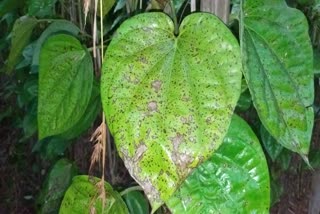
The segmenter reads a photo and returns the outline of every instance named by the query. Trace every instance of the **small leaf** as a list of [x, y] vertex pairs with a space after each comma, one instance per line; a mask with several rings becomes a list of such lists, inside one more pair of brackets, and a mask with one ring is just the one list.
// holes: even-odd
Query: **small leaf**
[[93, 208], [95, 209], [95, 213], [104, 214], [127, 214], [129, 213], [126, 206], [119, 193], [113, 190], [111, 186], [105, 181], [104, 186], [106, 193], [106, 197], [104, 209], [104, 212], [102, 212], [102, 201], [99, 197], [99, 193], [96, 184], [100, 179], [93, 177], [89, 180], [88, 176], [83, 175], [74, 177], [72, 184], [68, 189], [65, 195], [62, 203], [60, 209], [60, 214], [67, 214], [92, 213], [89, 211]]
[[[111, 9], [115, 3], [117, 1], [113, 0], [103, 0], [102, 4], [103, 2], [102, 17], [103, 17], [108, 14]], [[99, 2], [99, 6], [98, 10], [99, 12], [97, 13], [100, 17], [100, 4]]]
[[120, 155], [133, 178], [141, 185], [152, 206], [152, 213], [171, 196], [179, 185], [196, 166], [207, 159], [220, 145], [227, 130], [237, 101], [241, 90], [241, 67], [239, 46], [237, 40], [226, 26], [216, 16], [206, 13], [197, 13], [187, 16], [182, 22], [179, 35], [175, 37], [173, 22], [165, 13], [143, 13], [127, 20], [119, 27], [108, 48], [101, 81], [101, 93], [103, 105], [109, 127], [114, 138]]
[[43, 186], [40, 192], [37, 200], [37, 204], [41, 206], [39, 213], [47, 214], [48, 213], [57, 213], [60, 207], [61, 202], [66, 191], [71, 183], [72, 179], [77, 173], [77, 171], [75, 167], [72, 163], [65, 159], [59, 159], [53, 167], [49, 173], [46, 178]]
[[10, 53], [8, 58], [7, 67], [8, 72], [11, 72], [14, 68], [18, 61], [21, 56], [23, 50], [26, 46], [28, 43], [34, 28], [38, 22], [35, 18], [24, 16], [16, 20], [16, 21], [13, 27], [12, 34]]
[[308, 31], [308, 23], [302, 12], [288, 7], [284, 1], [277, 0], [273, 1], [261, 0], [248, 0], [243, 3], [241, 15], [241, 42], [244, 68], [244, 75], [247, 81], [252, 97], [254, 105], [264, 126], [273, 137], [281, 144], [285, 147], [304, 156], [308, 154], [312, 131], [313, 123], [313, 110], [311, 106], [314, 98], [313, 73], [313, 64], [312, 49]]
[[269, 133], [263, 126], [264, 125], [261, 125], [260, 130], [261, 140], [263, 144], [265, 149], [272, 160], [274, 162], [282, 151], [283, 149], [282, 145], [277, 142]]
[[123, 196], [124, 200], [128, 208], [130, 214], [148, 214], [150, 213], [149, 208], [149, 204], [147, 200], [141, 192], [137, 191], [132, 191], [128, 193], [124, 195]]
[[56, 4], [57, 0], [30, 0], [28, 4], [29, 5], [28, 10], [28, 14], [31, 16], [44, 17], [51, 16], [54, 14], [55, 2]]
[[199, 166], [184, 182], [176, 193], [166, 203], [173, 214], [188, 213], [258, 213], [269, 213], [270, 192], [268, 166], [259, 142], [254, 133], [246, 122], [238, 116], [234, 116], [226, 136], [223, 143], [210, 159]]
[[37, 41], [34, 49], [34, 53], [33, 55], [31, 69], [31, 73], [38, 73], [40, 51], [45, 41], [51, 36], [58, 33], [71, 34], [69, 35], [77, 36], [80, 31], [80, 29], [75, 25], [71, 22], [66, 20], [56, 20], [45, 29]]
[[39, 93], [38, 110], [38, 118], [39, 138], [41, 139], [45, 137], [64, 133], [76, 124], [83, 115], [88, 105], [92, 90], [93, 74], [93, 67], [91, 58], [88, 52], [83, 48], [78, 40], [71, 36], [63, 34], [59, 34], [51, 37], [47, 40], [42, 49], [40, 55]]

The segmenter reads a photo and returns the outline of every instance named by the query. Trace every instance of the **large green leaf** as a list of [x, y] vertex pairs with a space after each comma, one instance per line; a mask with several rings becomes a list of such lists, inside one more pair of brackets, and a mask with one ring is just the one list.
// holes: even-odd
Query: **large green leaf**
[[153, 207], [153, 212], [165, 201], [171, 196], [179, 185], [194, 168], [209, 157], [220, 145], [229, 125], [231, 117], [241, 90], [241, 67], [239, 46], [237, 41], [227, 27], [216, 17], [207, 13], [198, 13], [187, 16], [183, 21], [180, 27], [180, 34], [175, 37], [173, 23], [168, 16], [162, 13], [145, 13], [129, 19], [120, 26], [108, 48], [102, 75], [101, 90], [102, 101], [110, 129], [114, 137], [119, 152], [130, 173], [143, 188]]
[[313, 102], [314, 95], [313, 82], [313, 64], [312, 49], [308, 32], [308, 24], [304, 15], [300, 11], [288, 7], [284, 0], [247, 0], [242, 4], [241, 23], [241, 42], [244, 68], [244, 75], [248, 83], [248, 86], [252, 95], [254, 105], [264, 126], [277, 141], [287, 148], [304, 156], [308, 154], [313, 124], [313, 110], [311, 106]]
[[61, 34], [52, 36], [48, 39], [41, 50], [40, 56], [39, 75], [38, 121], [39, 133], [39, 138], [41, 139], [48, 136], [57, 135], [65, 132], [75, 125], [83, 115], [89, 102], [92, 90], [93, 76], [93, 67], [91, 58], [88, 52], [83, 48], [78, 40], [72, 36]]
[[41, 205], [39, 213], [47, 214], [54, 213], [58, 213], [60, 206], [62, 200], [65, 192], [68, 188], [71, 183], [72, 179], [77, 173], [77, 171], [75, 167], [72, 163], [65, 159], [60, 159], [53, 167], [47, 176], [44, 185], [41, 190], [38, 197], [37, 204]]
[[65, 20], [56, 20], [52, 23], [51, 23], [41, 35], [37, 41], [34, 50], [32, 60], [31, 69], [31, 73], [37, 73], [38, 71], [39, 63], [40, 51], [45, 41], [51, 36], [58, 33], [70, 34], [71, 35], [77, 36], [80, 31], [80, 30], [76, 25], [69, 21]]
[[210, 159], [198, 167], [184, 182], [178, 191], [168, 200], [167, 205], [173, 214], [188, 213], [258, 213], [269, 213], [270, 193], [270, 189], [268, 168], [264, 154], [257, 138], [247, 123], [238, 116], [234, 116], [227, 134], [223, 143]]
[[113, 190], [111, 186], [106, 182], [104, 183], [105, 193], [106, 191], [105, 197], [106, 195], [104, 210], [102, 207], [102, 201], [96, 184], [100, 179], [93, 177], [89, 178], [88, 176], [83, 175], [74, 177], [72, 184], [68, 189], [65, 195], [60, 208], [60, 214], [85, 214], [92, 213], [93, 209], [95, 212], [93, 213], [106, 214], [127, 214], [129, 213], [127, 208], [119, 193]]
[[36, 25], [38, 23], [36, 19], [31, 17], [23, 16], [16, 20], [16, 21], [13, 27], [12, 33], [11, 46], [7, 64], [7, 69], [10, 73], [13, 70], [18, 61], [21, 56], [23, 50], [26, 46], [28, 43], [32, 33], [33, 29]]

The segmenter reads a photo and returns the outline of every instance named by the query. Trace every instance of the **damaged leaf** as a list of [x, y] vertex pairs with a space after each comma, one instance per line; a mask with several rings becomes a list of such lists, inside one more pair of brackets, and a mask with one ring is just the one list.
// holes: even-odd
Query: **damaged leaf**
[[208, 158], [219, 147], [228, 128], [232, 114], [241, 91], [241, 71], [240, 50], [237, 41], [229, 30], [216, 16], [206, 13], [197, 13], [187, 16], [183, 21], [180, 27], [180, 34], [175, 37], [173, 21], [164, 13], [145, 13], [129, 19], [120, 26], [108, 48], [101, 81], [101, 96], [109, 127], [115, 140], [120, 155], [133, 178], [141, 185], [152, 206], [152, 213], [167, 200], [191, 171]]

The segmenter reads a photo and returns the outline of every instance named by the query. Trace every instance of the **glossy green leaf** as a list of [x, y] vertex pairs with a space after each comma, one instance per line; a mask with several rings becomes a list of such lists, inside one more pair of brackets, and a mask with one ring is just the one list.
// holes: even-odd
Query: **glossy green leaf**
[[80, 31], [80, 30], [76, 25], [69, 21], [65, 20], [56, 20], [51, 24], [49, 25], [39, 38], [36, 43], [33, 54], [31, 68], [31, 73], [37, 73], [38, 71], [39, 63], [40, 51], [45, 41], [51, 36], [58, 33], [71, 34], [69, 35], [77, 36]]
[[54, 13], [55, 3], [58, 1], [56, 0], [29, 0], [28, 5], [28, 14], [31, 16], [44, 17], [48, 16], [52, 16]]
[[314, 98], [313, 79], [313, 64], [312, 49], [308, 32], [308, 23], [302, 12], [292, 8], [289, 8], [283, 0], [276, 0], [272, 1], [262, 0], [247, 0], [242, 4], [241, 23], [241, 39], [244, 70], [244, 75], [247, 81], [252, 97], [254, 105], [264, 126], [273, 137], [285, 147], [304, 156], [308, 154], [313, 124], [313, 110], [311, 106]]
[[66, 191], [71, 183], [72, 179], [77, 173], [75, 166], [69, 161], [65, 159], [60, 159], [53, 167], [47, 176], [43, 187], [42, 187], [37, 200], [37, 204], [41, 206], [39, 213], [47, 214], [54, 213], [58, 213], [60, 206], [61, 202]]
[[268, 166], [259, 142], [254, 133], [246, 122], [238, 116], [234, 116], [226, 136], [223, 143], [210, 159], [199, 166], [184, 182], [176, 193], [166, 203], [173, 214], [188, 213], [244, 213], [269, 213], [270, 192]]
[[31, 17], [23, 16], [16, 20], [16, 21], [13, 27], [12, 33], [11, 44], [10, 53], [8, 58], [7, 67], [7, 71], [10, 72], [15, 68], [15, 66], [18, 62], [18, 61], [21, 56], [23, 50], [26, 46], [28, 43], [31, 36], [33, 30], [37, 23], [38, 23], [36, 19]]
[[150, 212], [149, 208], [149, 204], [147, 200], [141, 192], [137, 191], [132, 191], [122, 196], [128, 208], [130, 214], [149, 214]]
[[153, 212], [165, 201], [170, 197], [179, 185], [194, 168], [209, 157], [219, 147], [228, 128], [234, 108], [239, 97], [241, 84], [241, 67], [239, 46], [237, 41], [227, 27], [216, 17], [207, 13], [198, 13], [187, 16], [181, 23], [179, 36], [175, 36], [173, 23], [169, 17], [162, 13], [145, 13], [129, 19], [120, 26], [108, 48], [102, 75], [101, 90], [102, 102], [109, 126], [116, 143], [120, 155], [133, 178], [142, 186], [153, 208]]
[[260, 131], [261, 140], [266, 151], [272, 160], [273, 161], [275, 161], [279, 155], [282, 151], [283, 150], [283, 146], [276, 141], [263, 126], [261, 124]]
[[60, 214], [84, 214], [93, 213], [90, 211], [94, 210], [94, 213], [105, 214], [127, 214], [129, 213], [127, 208], [119, 193], [113, 190], [111, 186], [105, 181], [104, 185], [106, 193], [105, 207], [102, 213], [102, 201], [99, 195], [100, 195], [96, 185], [100, 179], [94, 177], [90, 177], [83, 175], [74, 177], [72, 184], [68, 189], [65, 195], [62, 203], [60, 209]]
[[70, 129], [60, 135], [60, 137], [64, 138], [65, 139], [72, 139], [78, 137], [92, 125], [101, 109], [100, 89], [99, 84], [94, 81], [91, 97], [88, 105], [83, 115], [79, 121]]
[[82, 117], [88, 105], [92, 90], [93, 76], [93, 67], [91, 57], [87, 51], [83, 48], [78, 40], [72, 36], [64, 34], [58, 34], [49, 38], [43, 46], [40, 53], [39, 78], [38, 119], [39, 138], [41, 139], [48, 136], [57, 135], [65, 132], [75, 125]]

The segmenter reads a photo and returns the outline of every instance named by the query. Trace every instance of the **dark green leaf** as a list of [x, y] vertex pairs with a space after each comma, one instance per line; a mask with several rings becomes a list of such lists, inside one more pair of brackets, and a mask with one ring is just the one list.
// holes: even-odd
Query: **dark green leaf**
[[308, 23], [302, 12], [287, 6], [285, 1], [277, 0], [273, 1], [261, 0], [248, 0], [243, 3], [241, 23], [241, 39], [244, 69], [244, 75], [247, 81], [252, 97], [254, 105], [264, 126], [273, 137], [281, 144], [285, 147], [304, 156], [308, 154], [313, 124], [313, 110], [311, 106], [314, 98], [313, 79], [313, 64], [312, 49], [308, 32]]
[[103, 105], [110, 129], [116, 142], [119, 153], [130, 173], [145, 191], [154, 211], [165, 201], [170, 197], [179, 185], [194, 168], [209, 157], [219, 147], [228, 128], [234, 108], [239, 97], [241, 88], [241, 67], [239, 46], [237, 41], [228, 28], [216, 17], [207, 13], [197, 13], [187, 16], [182, 22], [179, 36], [175, 37], [173, 23], [169, 17], [162, 13], [145, 13], [136, 16], [124, 22], [118, 29], [108, 48], [101, 83], [101, 93]]
[[147, 200], [141, 192], [137, 191], [132, 191], [128, 193], [124, 195], [123, 196], [124, 200], [128, 208], [130, 214], [148, 214], [150, 213], [149, 208], [149, 204]]
[[38, 72], [39, 62], [40, 51], [45, 41], [51, 36], [58, 33], [63, 33], [73, 35], [73, 36], [77, 36], [80, 31], [80, 29], [75, 25], [71, 22], [66, 20], [56, 20], [51, 24], [46, 28], [46, 29], [41, 35], [37, 41], [34, 49], [34, 53], [33, 55], [31, 69], [31, 73], [36, 73]]
[[247, 90], [243, 92], [240, 97], [237, 104], [237, 110], [241, 111], [245, 111], [249, 109], [252, 103], [251, 95], [250, 94], [249, 90]]
[[269, 213], [270, 193], [268, 168], [265, 157], [258, 140], [254, 133], [246, 122], [238, 116], [234, 116], [226, 136], [223, 143], [210, 159], [199, 166], [185, 181], [177, 192], [166, 203], [173, 214], [188, 213], [252, 213]]
[[277, 159], [276, 162], [281, 168], [283, 170], [288, 170], [289, 168], [292, 157], [292, 152], [291, 152], [288, 150], [284, 148], [280, 154], [279, 154]]
[[77, 171], [75, 167], [72, 163], [65, 159], [59, 159], [53, 167], [47, 176], [43, 186], [40, 192], [37, 200], [37, 204], [41, 206], [39, 213], [44, 214], [51, 214], [58, 213], [60, 206], [62, 200], [65, 192], [71, 183], [72, 179], [77, 173]]
[[41, 51], [40, 58], [39, 91], [38, 116], [39, 139], [49, 136], [61, 134], [73, 127], [82, 117], [88, 105], [92, 90], [93, 74], [93, 67], [91, 58], [88, 52], [83, 48], [78, 40], [70, 35], [60, 34], [49, 38], [44, 45]]
[[11, 12], [11, 11], [24, 5], [25, 1], [23, 0], [2, 0], [0, 4], [0, 17], [3, 17], [6, 13]]
[[18, 61], [21, 56], [23, 49], [25, 48], [29, 41], [31, 35], [34, 28], [38, 22], [35, 18], [27, 17], [28, 16], [24, 16], [15, 21], [12, 32], [11, 46], [10, 53], [8, 58], [7, 67], [8, 72], [11, 72], [14, 68]]
[[72, 142], [62, 138], [59, 136], [50, 136], [38, 141], [33, 147], [32, 152], [36, 152], [39, 153], [40, 157], [45, 160], [52, 161], [56, 160], [61, 157], [62, 157], [64, 153], [67, 148]]
[[111, 186], [106, 182], [104, 182], [104, 185], [106, 193], [106, 197], [104, 209], [104, 212], [102, 212], [102, 202], [100, 197], [99, 199], [99, 193], [96, 183], [101, 180], [93, 177], [89, 180], [88, 176], [83, 175], [74, 177], [72, 184], [68, 189], [65, 195], [62, 203], [60, 209], [60, 214], [68, 214], [91, 213], [91, 210], [94, 209], [95, 213], [104, 214], [127, 214], [129, 213], [126, 206], [119, 193], [113, 190]]
[[265, 149], [272, 160], [273, 161], [275, 161], [279, 155], [282, 151], [283, 149], [282, 145], [277, 142], [269, 133], [263, 126], [264, 125], [261, 125], [260, 130], [261, 140]]
[[28, 6], [28, 14], [31, 16], [44, 17], [48, 16], [52, 16], [54, 13], [55, 3], [58, 1], [56, 0], [29, 0]]

